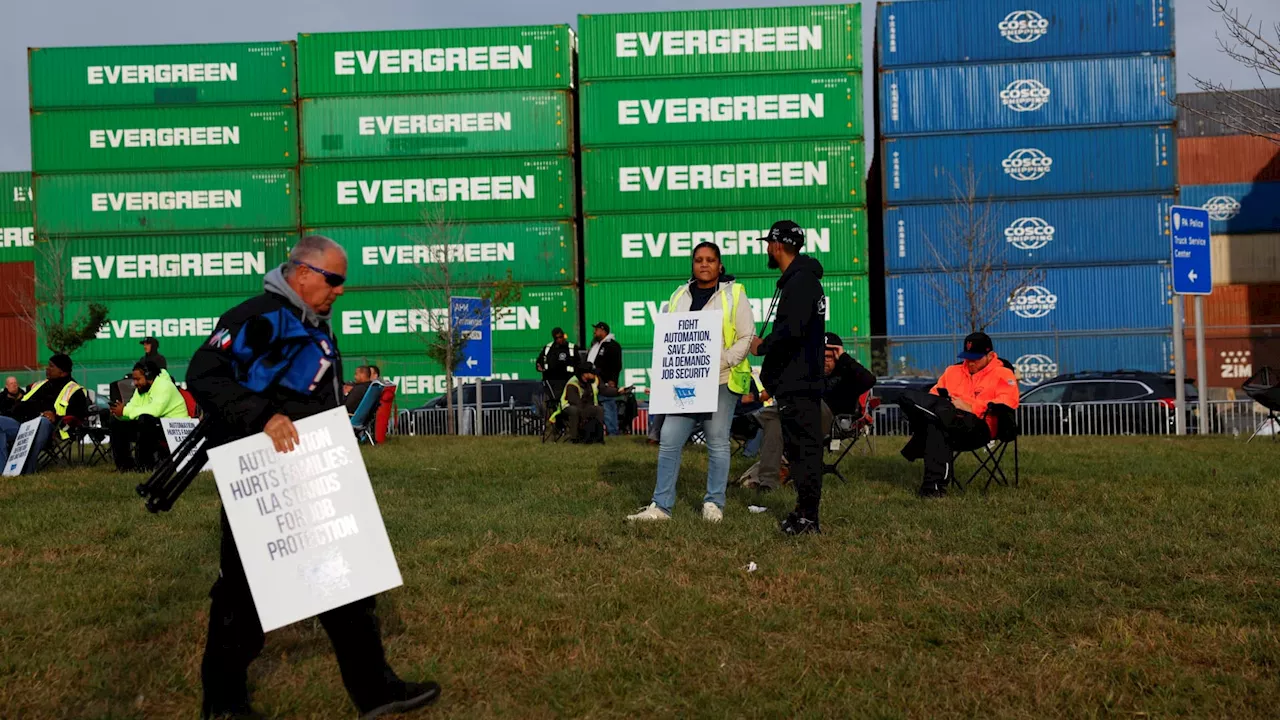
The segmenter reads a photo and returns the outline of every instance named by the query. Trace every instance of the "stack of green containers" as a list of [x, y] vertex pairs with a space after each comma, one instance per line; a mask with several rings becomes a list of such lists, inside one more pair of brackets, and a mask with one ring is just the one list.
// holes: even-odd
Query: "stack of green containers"
[[0, 172], [0, 370], [16, 370], [30, 367], [36, 364], [35, 333], [25, 313], [34, 308], [32, 253], [33, 240], [31, 176], [29, 172]]
[[294, 45], [293, 41], [232, 44], [30, 49], [29, 59], [37, 270], [43, 312], [55, 312], [52, 293], [60, 275], [72, 317], [90, 300], [104, 303], [111, 313], [97, 338], [75, 353], [77, 379], [96, 389], [126, 374], [143, 353], [140, 342], [147, 335], [157, 338], [174, 377], [182, 380], [189, 359], [224, 311], [261, 290], [263, 275], [285, 258], [298, 229], [297, 131]]
[[305, 231], [329, 236], [347, 248], [350, 262], [346, 294], [335, 309], [335, 327], [348, 365], [374, 363], [399, 386], [398, 403], [410, 407], [445, 390], [443, 368], [425, 357], [424, 331], [448, 316], [441, 257], [447, 260], [453, 296], [476, 296], [481, 286], [510, 274], [523, 288], [521, 302], [494, 320], [494, 374], [501, 378], [534, 377], [533, 359], [556, 325], [573, 334], [578, 323], [573, 88], [574, 33], [565, 25], [556, 26], [307, 34], [298, 35], [302, 136], [302, 212]]
[[776, 220], [790, 219], [804, 227], [810, 244], [805, 249], [825, 265], [824, 287], [829, 298], [828, 329], [850, 339], [866, 338], [869, 333], [860, 7], [849, 5], [580, 16], [581, 127], [585, 264], [585, 309], [588, 322], [607, 321], [626, 352], [626, 382], [643, 385], [650, 360], [654, 316], [679, 284], [690, 277], [692, 247], [706, 240], [720, 245], [726, 270], [741, 280], [762, 324], [779, 273], [769, 269], [762, 238]]

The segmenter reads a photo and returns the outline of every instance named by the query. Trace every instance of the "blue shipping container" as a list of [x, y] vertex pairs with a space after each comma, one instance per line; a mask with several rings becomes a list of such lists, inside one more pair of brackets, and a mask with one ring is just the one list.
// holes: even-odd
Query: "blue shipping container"
[[1176, 140], [1172, 126], [1142, 126], [1098, 129], [1062, 130], [889, 138], [882, 142], [887, 203], [953, 202], [969, 195], [982, 198], [1004, 198], [1102, 194], [1134, 194], [1172, 191], [1176, 186]]
[[882, 71], [880, 78], [882, 103], [882, 134], [886, 136], [984, 130], [1169, 123], [1176, 121], [1177, 109], [1171, 102], [1174, 93], [1175, 77], [1173, 57], [1131, 57], [1044, 62], [946, 66]]
[[[1034, 336], [993, 334], [993, 345], [999, 357], [1011, 360], [1023, 391], [1061, 374], [1091, 371], [1137, 370], [1163, 373], [1172, 370], [1172, 334], [1164, 333], [1131, 334], [1042, 335]], [[888, 354], [890, 374], [911, 374], [940, 375], [948, 366], [956, 363], [963, 336], [945, 340], [891, 340]]]
[[991, 257], [997, 263], [1014, 267], [1158, 262], [1170, 259], [1169, 226], [1170, 210], [1177, 196], [1165, 194], [999, 202], [976, 205], [955, 204], [888, 207], [885, 211], [885, 264], [889, 272], [935, 271], [964, 265], [970, 254], [962, 227], [985, 227], [992, 237], [998, 237], [998, 247], [984, 246], [980, 254]]
[[884, 68], [919, 65], [1074, 57], [1130, 55], [1143, 53], [1170, 54], [1174, 49], [1173, 0], [917, 0], [910, 2], [887, 3], [879, 5], [878, 28], [879, 65]]
[[[886, 281], [887, 330], [890, 337], [965, 335], [972, 327], [971, 315], [984, 320], [987, 332], [1042, 334], [1118, 329], [1137, 330], [1162, 328], [1171, 324], [1171, 282], [1168, 265], [1137, 265], [1089, 266], [979, 273], [974, 281], [964, 280], [964, 275], [920, 273], [889, 276]], [[978, 287], [971, 301], [966, 287]]]
[[1280, 230], [1280, 183], [1241, 183], [1215, 185], [1185, 186], [1181, 187], [1181, 204], [1205, 208], [1209, 211], [1211, 222], [1211, 232], [1217, 234], [1263, 233]]

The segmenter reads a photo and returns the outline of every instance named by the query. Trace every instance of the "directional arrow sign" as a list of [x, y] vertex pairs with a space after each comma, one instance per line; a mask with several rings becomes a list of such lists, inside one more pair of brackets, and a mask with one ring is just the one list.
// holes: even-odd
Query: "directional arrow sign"
[[1185, 295], [1210, 295], [1213, 287], [1210, 242], [1210, 223], [1208, 211], [1203, 208], [1175, 206], [1171, 208], [1170, 226], [1172, 231], [1171, 239], [1172, 273], [1175, 293]]
[[480, 298], [450, 297], [450, 317], [451, 327], [457, 329], [466, 340], [462, 347], [460, 361], [453, 375], [460, 378], [484, 378], [493, 376], [493, 361], [491, 315], [489, 303]]

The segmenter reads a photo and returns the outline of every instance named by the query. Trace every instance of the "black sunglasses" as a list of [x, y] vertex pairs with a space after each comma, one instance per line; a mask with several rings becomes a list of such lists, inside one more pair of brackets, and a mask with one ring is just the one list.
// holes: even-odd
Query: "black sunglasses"
[[344, 285], [346, 281], [346, 276], [322, 269], [304, 262], [298, 261], [291, 261], [292, 264], [304, 267], [323, 276], [328, 286], [336, 288]]

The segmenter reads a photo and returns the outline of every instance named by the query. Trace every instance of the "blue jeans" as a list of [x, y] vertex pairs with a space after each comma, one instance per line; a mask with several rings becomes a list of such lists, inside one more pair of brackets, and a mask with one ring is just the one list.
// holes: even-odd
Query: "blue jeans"
[[609, 436], [619, 436], [618, 419], [618, 398], [614, 397], [602, 397], [600, 400], [603, 410], [605, 428]]
[[[36, 472], [38, 459], [53, 432], [54, 427], [48, 420], [41, 418], [32, 446], [29, 451], [21, 474], [32, 474]], [[7, 461], [8, 455], [16, 439], [21, 423], [11, 418], [0, 416], [0, 460]]]
[[698, 423], [702, 423], [708, 454], [707, 492], [703, 502], [711, 502], [723, 510], [731, 456], [730, 431], [735, 409], [741, 398], [729, 390], [727, 385], [720, 385], [718, 399], [718, 410], [712, 414], [673, 414], [664, 416], [661, 432], [657, 471], [657, 482], [652, 502], [669, 514], [676, 501], [676, 484], [681, 464], [683, 449]]

